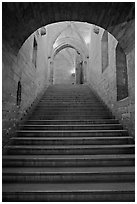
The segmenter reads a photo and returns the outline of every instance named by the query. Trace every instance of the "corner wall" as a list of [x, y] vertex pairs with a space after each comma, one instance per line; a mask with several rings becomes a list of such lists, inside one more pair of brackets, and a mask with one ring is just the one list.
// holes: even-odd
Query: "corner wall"
[[[130, 136], [131, 134], [134, 138], [134, 132], [135, 124], [134, 120], [135, 110], [135, 70], [135, 63], [134, 65], [135, 58], [134, 53], [135, 55], [134, 42], [133, 44], [134, 39], [132, 36], [133, 36], [133, 31], [134, 27], [132, 22], [132, 27], [130, 27], [131, 23], [129, 21], [129, 26], [124, 33], [124, 35], [122, 31], [121, 34], [121, 39], [123, 38], [124, 39], [132, 37], [132, 48], [131, 47], [131, 42], [130, 45], [130, 49], [127, 49], [129, 51], [125, 53], [126, 55], [127, 63], [128, 85], [128, 97], [120, 101], [117, 101], [117, 97], [116, 74], [116, 46], [118, 42], [117, 41], [110, 33], [108, 36], [108, 45], [109, 63], [108, 67], [107, 67], [103, 73], [102, 73], [101, 50], [101, 46], [102, 30], [100, 30], [101, 32], [97, 35], [91, 31], [91, 36], [90, 51], [90, 55], [88, 73], [88, 83], [91, 88], [99, 95], [104, 102], [109, 108], [116, 117], [122, 123], [124, 127], [128, 129]], [[118, 34], [120, 35], [120, 30], [117, 30]], [[127, 43], [130, 41], [128, 40], [124, 42]], [[125, 44], [126, 49], [128, 46], [128, 43], [127, 45]], [[130, 35], [131, 32], [131, 36]]]
[[[28, 38], [23, 45], [19, 51], [18, 55], [16, 56], [13, 49], [5, 42], [3, 42], [2, 57], [3, 64], [2, 69], [2, 91], [3, 95], [2, 98], [3, 108], [2, 106], [3, 112], [3, 140], [3, 145], [7, 143], [9, 137], [11, 137], [15, 132], [15, 128], [24, 116], [35, 100], [39, 98], [40, 94], [47, 88], [48, 84], [48, 72], [47, 65], [46, 36], [41, 36], [37, 31]], [[37, 55], [37, 66], [36, 68], [32, 62], [33, 46], [34, 34], [37, 41], [38, 46]], [[21, 83], [21, 102], [20, 106], [17, 106], [17, 87], [19, 80]]]

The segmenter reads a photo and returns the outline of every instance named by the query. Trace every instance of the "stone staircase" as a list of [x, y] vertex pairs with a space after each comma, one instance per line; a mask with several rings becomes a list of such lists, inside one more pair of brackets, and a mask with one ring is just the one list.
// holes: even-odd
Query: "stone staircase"
[[112, 115], [108, 110], [91, 91], [86, 85], [55, 85], [48, 88], [32, 115], [30, 116], [28, 121], [23, 124], [17, 132], [17, 135], [11, 138], [8, 145], [5, 146], [5, 153], [3, 156], [3, 201], [10, 202], [39, 202], [50, 201], [57, 202], [64, 201], [68, 202], [75, 201], [94, 201], [110, 202], [123, 201], [129, 202], [135, 200], [134, 191], [134, 179], [135, 175], [134, 162], [134, 140]]

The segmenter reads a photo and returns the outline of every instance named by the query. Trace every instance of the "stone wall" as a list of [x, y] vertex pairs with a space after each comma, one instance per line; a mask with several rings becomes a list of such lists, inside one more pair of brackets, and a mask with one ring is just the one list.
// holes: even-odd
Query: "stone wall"
[[[2, 72], [2, 90], [3, 96], [2, 94], [3, 105], [2, 110], [3, 108], [3, 145], [7, 142], [9, 137], [13, 134], [17, 125], [24, 116], [28, 110], [32, 105], [32, 104], [46, 88], [48, 85], [47, 61], [47, 55], [45, 47], [46, 47], [46, 36], [42, 37], [38, 32], [33, 34], [26, 40], [26, 41], [21, 48], [17, 56], [15, 55], [14, 51], [7, 43], [3, 41], [2, 59], [3, 63]], [[36, 39], [38, 47], [37, 54], [37, 66], [35, 67], [32, 61], [33, 51], [33, 45], [34, 35]], [[17, 88], [19, 80], [21, 83], [21, 102], [20, 106], [17, 106]]]
[[[46, 35], [42, 36], [40, 34], [40, 28], [28, 38], [19, 51], [17, 57], [15, 50], [11, 48], [7, 42], [3, 41], [3, 69], [2, 73], [3, 87], [2, 85], [3, 93], [3, 142], [5, 143], [11, 134], [13, 129], [15, 129], [16, 125], [20, 120], [35, 100], [39, 98], [40, 94], [44, 91], [49, 84], [50, 74], [51, 52], [52, 54], [53, 45], [56, 39], [66, 27], [66, 23], [62, 23], [49, 25], [46, 28]], [[96, 25], [96, 32], [94, 31], [95, 26], [93, 25], [79, 23], [79, 32], [86, 42], [87, 50], [89, 51], [89, 56], [87, 59], [87, 66], [85, 75], [87, 76], [87, 81], [90, 86], [101, 98], [104, 102], [129, 131], [134, 136], [134, 105], [135, 101], [134, 97], [135, 89], [134, 80], [135, 82], [134, 65], [134, 22], [132, 21], [118, 25], [113, 28], [109, 28], [114, 32], [123, 48], [126, 55], [127, 62], [128, 84], [129, 97], [117, 102], [116, 70], [116, 48], [118, 41], [110, 34], [108, 34], [108, 65], [102, 73], [102, 64], [101, 41], [104, 30], [99, 27], [99, 33]], [[34, 34], [36, 39], [38, 47], [37, 54], [37, 63], [35, 67], [32, 61], [33, 51], [33, 46]], [[21, 83], [21, 105], [17, 107], [17, 87], [19, 80]], [[90, 31], [91, 39], [86, 41]]]
[[[113, 113], [121, 122], [128, 130], [131, 135], [134, 136], [134, 131], [135, 123], [134, 125], [135, 103], [135, 72], [134, 74], [135, 67], [134, 63], [135, 59], [134, 54], [135, 53], [134, 46], [134, 42], [133, 43], [130, 39], [130, 49], [125, 49], [129, 51], [125, 53], [126, 55], [127, 64], [128, 84], [128, 97], [122, 100], [118, 101], [117, 102], [117, 97], [116, 74], [116, 47], [118, 42], [117, 41], [110, 33], [108, 36], [108, 54], [109, 52], [108, 66], [102, 74], [101, 53], [101, 46], [102, 30], [98, 35], [91, 31], [90, 57], [89, 62], [88, 78], [88, 82], [90, 86], [101, 98]], [[133, 41], [134, 41], [133, 35], [134, 29], [133, 23], [129, 22], [129, 26], [128, 28], [126, 24], [126, 31], [124, 31], [123, 37], [121, 32], [121, 39], [126, 39], [126, 37], [131, 37]], [[126, 45], [126, 40], [124, 46], [128, 48], [128, 45]], [[128, 44], [129, 40], [127, 40]], [[132, 43], [132, 47], [131, 49], [131, 45]]]
[[2, 19], [3, 33], [2, 37], [8, 41], [12, 45], [17, 48], [21, 46], [26, 39], [36, 30], [44, 25], [46, 25], [57, 22], [69, 21], [74, 22], [72, 21], [86, 22], [97, 25], [105, 29], [111, 26], [117, 25], [123, 22], [127, 22], [130, 20], [135, 18], [135, 2], [114, 2], [116, 3], [108, 2], [2, 2]]

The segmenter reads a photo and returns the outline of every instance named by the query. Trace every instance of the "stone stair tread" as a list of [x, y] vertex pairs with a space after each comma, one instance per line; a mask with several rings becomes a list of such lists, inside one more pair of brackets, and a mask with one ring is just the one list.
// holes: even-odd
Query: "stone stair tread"
[[16, 131], [17, 133], [20, 132], [24, 133], [27, 132], [38, 132], [36, 133], [41, 132], [62, 132], [60, 133], [65, 132], [92, 132], [90, 133], [95, 132], [126, 132], [128, 131], [122, 129], [120, 130], [20, 130]]
[[123, 192], [124, 191], [135, 191], [135, 184], [132, 182], [126, 182], [112, 183], [108, 182], [110, 183], [72, 183], [74, 184], [67, 183], [63, 184], [59, 183], [55, 183], [51, 184], [47, 183], [46, 184], [36, 183], [28, 184], [30, 183], [25, 184], [19, 183], [17, 184], [13, 183], [3, 184], [3, 192], [43, 192], [80, 192], [94, 192], [99, 191], [97, 192], [104, 191], [102, 192], [106, 191], [110, 192], [112, 191], [116, 192], [119, 191]]
[[12, 137], [11, 140], [16, 140], [14, 139], [19, 140], [24, 140], [22, 139], [27, 140], [95, 140], [99, 139], [104, 140], [110, 140], [119, 139], [117, 140], [126, 139], [133, 139], [133, 137], [129, 136], [124, 136], [120, 137], [116, 136], [112, 137], [113, 136], [109, 137], [109, 136], [104, 137], [100, 137], [96, 136], [96, 137], [91, 136], [87, 137], [85, 136], [77, 137], [79, 136], [75, 137], [76, 136], [72, 137], [66, 137], [68, 136], [63, 137], [63, 136], [58, 137], [60, 136], [56, 137], [51, 137], [53, 136], [49, 137], [28, 137], [30, 136], [25, 137], [21, 136], [23, 137], [18, 137], [19, 136], [15, 137]]
[[84, 126], [89, 127], [96, 127], [100, 126], [98, 127], [103, 126], [103, 127], [106, 126], [121, 126], [121, 124], [71, 124], [73, 125], [70, 124], [56, 125], [57, 124], [53, 125], [54, 124], [45, 125], [35, 124], [37, 125], [29, 124], [28, 125], [26, 124], [24, 125], [20, 125], [20, 127], [32, 127], [30, 126], [34, 127], [38, 126], [39, 127], [50, 127], [48, 126], [53, 127], [67, 127], [65, 126], [70, 127], [78, 127], [76, 126], [84, 127], [82, 126], [86, 127]]
[[52, 200], [61, 201], [83, 200], [94, 201], [104, 199], [101, 201], [108, 200], [133, 200], [135, 188], [134, 179], [135, 169], [134, 164], [135, 160], [134, 147], [135, 147], [133, 139], [109, 110], [94, 94], [86, 85], [56, 85], [48, 88], [31, 115], [28, 117], [28, 121], [24, 122], [20, 125], [20, 129], [16, 131], [16, 135], [10, 138], [10, 142], [5, 146], [3, 158], [3, 200], [10, 201], [40, 201], [48, 201]]
[[24, 148], [29, 149], [29, 148], [33, 149], [37, 148], [35, 149], [82, 149], [86, 148], [84, 149], [103, 148], [101, 149], [108, 148], [130, 148], [128, 147], [133, 148], [136, 146], [134, 144], [130, 144], [118, 145], [106, 145], [102, 144], [104, 145], [8, 145], [4, 147], [14, 149], [19, 149]]
[[135, 159], [135, 155], [133, 154], [115, 154], [107, 155], [109, 154], [97, 155], [40, 155], [36, 154], [38, 155], [3, 155], [3, 159], [18, 159], [16, 160], [25, 159], [71, 159], [69, 160], [76, 159], [95, 159], [93, 160], [102, 159], [123, 159], [127, 158], [131, 159]]
[[60, 119], [56, 120], [55, 119], [53, 120], [48, 119], [46, 120], [43, 119], [39, 120], [41, 119], [37, 120], [39, 119], [35, 120], [36, 119], [31, 120], [29, 119], [26, 123], [25, 121], [25, 125], [28, 124], [53, 124], [51, 125], [56, 124], [119, 124], [118, 120], [114, 119], [104, 119], [94, 118], [94, 121], [93, 119], [91, 120], [87, 119], [89, 120], [82, 120], [84, 119], [78, 120], [79, 119], [75, 120], [77, 119], [73, 120], [75, 119], [69, 120], [65, 120], [67, 119], [61, 120]]
[[135, 170], [135, 167], [131, 166], [125, 167], [119, 166], [121, 167], [59, 167], [55, 168], [45, 167], [34, 167], [30, 168], [26, 167], [14, 168], [16, 167], [7, 168], [3, 168], [3, 173], [35, 173], [49, 173], [47, 174], [54, 173], [86, 173], [116, 173], [125, 172], [123, 173], [133, 172], [134, 174]]
[[115, 121], [113, 120], [118, 121], [117, 119], [113, 119], [109, 118], [111, 119], [101, 119], [87, 120], [53, 120], [55, 119], [51, 120], [34, 120], [36, 119], [32, 120], [33, 119], [27, 121], [29, 122], [33, 121], [31, 122], [35, 121], [39, 121], [37, 122], [42, 121], [46, 121], [44, 122], [48, 121], [46, 122], [51, 121], [55, 122], [53, 121], [62, 122], [67, 121], [65, 122], [70, 121], [71, 122], [75, 121], [82, 122], [80, 121], [88, 122], [92, 121], [90, 122], [95, 121], [105, 121], [103, 120], [109, 121], [107, 120], [111, 121]]

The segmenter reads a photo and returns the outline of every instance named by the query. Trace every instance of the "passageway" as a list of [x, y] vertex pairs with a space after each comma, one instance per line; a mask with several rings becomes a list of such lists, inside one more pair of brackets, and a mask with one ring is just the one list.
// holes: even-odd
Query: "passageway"
[[[135, 43], [134, 36], [135, 32], [134, 9], [134, 2], [122, 3], [83, 3], [70, 2], [64, 3], [39, 3], [27, 2], [9, 3], [3, 2], [3, 37], [2, 58], [3, 66], [2, 71], [3, 133], [2, 137], [3, 147], [3, 201], [77, 201], [134, 201], [134, 161], [135, 119]], [[70, 191], [72, 184], [74, 188]], [[36, 183], [40, 185], [32, 185]]]
[[83, 68], [83, 62], [82, 58], [78, 52], [74, 49], [70, 48], [66, 48], [62, 50], [55, 56], [53, 64], [53, 84], [82, 84], [84, 83]]

